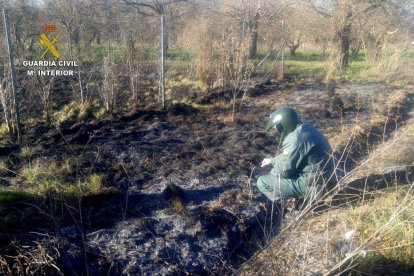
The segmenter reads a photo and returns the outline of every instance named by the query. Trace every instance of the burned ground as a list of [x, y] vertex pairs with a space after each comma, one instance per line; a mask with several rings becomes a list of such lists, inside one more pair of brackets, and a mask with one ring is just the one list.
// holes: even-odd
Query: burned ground
[[[211, 94], [197, 100], [199, 104], [194, 107], [181, 104], [172, 105], [168, 111], [147, 110], [97, 121], [84, 122], [63, 128], [39, 128], [27, 134], [27, 142], [34, 150], [28, 162], [36, 160], [54, 160], [59, 164], [69, 159], [73, 170], [71, 177], [95, 174], [104, 175], [106, 189], [103, 193], [80, 198], [70, 202], [50, 203], [44, 198], [32, 199], [22, 205], [36, 203], [40, 210], [29, 212], [33, 216], [15, 220], [19, 215], [16, 205], [5, 206], [3, 212], [9, 212], [9, 217], [1, 222], [3, 240], [19, 240], [32, 246], [29, 240], [44, 241], [53, 238], [60, 253], [55, 264], [65, 273], [82, 274], [88, 268], [92, 274], [106, 273], [155, 274], [217, 274], [231, 271], [266, 243], [266, 239], [278, 231], [278, 218], [267, 214], [271, 208], [255, 187], [255, 179], [266, 171], [258, 166], [263, 157], [276, 154], [277, 146], [271, 135], [263, 131], [264, 122], [271, 110], [279, 106], [288, 105], [298, 109], [304, 121], [312, 123], [326, 134], [339, 157], [346, 148], [352, 166], [377, 144], [388, 139], [394, 130], [403, 125], [408, 113], [412, 94], [384, 84], [375, 83], [362, 85], [344, 83], [338, 84], [337, 93], [344, 101], [344, 115], [333, 112], [328, 119], [326, 112], [326, 91], [322, 84], [314, 83], [297, 86], [266, 83], [248, 89], [233, 123], [228, 108], [219, 106], [227, 92]], [[11, 161], [13, 170], [18, 170], [22, 163], [13, 153], [14, 148], [3, 154]], [[9, 175], [4, 177], [5, 185], [24, 181]], [[348, 140], [353, 136], [351, 146]], [[48, 218], [51, 213], [55, 219]]]

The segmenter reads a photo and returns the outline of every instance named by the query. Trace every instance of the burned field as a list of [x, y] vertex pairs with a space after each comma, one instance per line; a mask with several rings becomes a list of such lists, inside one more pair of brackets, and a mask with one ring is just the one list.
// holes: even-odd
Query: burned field
[[[57, 200], [42, 196], [22, 198], [21, 202], [5, 205], [1, 211], [8, 214], [0, 224], [2, 241], [16, 240], [15, 247], [7, 250], [8, 255], [17, 255], [21, 263], [40, 256], [50, 256], [38, 270], [53, 273], [60, 271], [67, 274], [83, 274], [88, 269], [91, 274], [206, 274], [229, 273], [264, 245], [269, 238], [277, 234], [281, 219], [276, 207], [270, 215], [271, 207], [254, 185], [257, 177], [266, 172], [258, 166], [265, 155], [275, 155], [277, 144], [272, 135], [263, 131], [264, 122], [271, 110], [284, 105], [296, 108], [302, 116], [303, 121], [312, 123], [327, 135], [337, 157], [346, 156], [343, 167], [349, 170], [365, 157], [370, 149], [389, 138], [393, 131], [403, 125], [411, 109], [412, 94], [384, 84], [372, 84], [358, 85], [346, 83], [337, 84], [336, 94], [342, 101], [341, 110], [333, 108], [322, 84], [286, 85], [268, 83], [257, 85], [248, 90], [232, 123], [229, 107], [219, 105], [226, 100], [226, 93], [215, 92], [196, 100], [197, 105], [174, 104], [166, 111], [148, 110], [97, 121], [87, 121], [63, 128], [39, 128], [28, 134], [28, 144], [31, 148], [30, 158], [24, 161], [19, 159], [17, 147], [2, 157], [10, 164], [11, 171], [19, 170], [23, 165], [43, 163], [53, 171], [54, 166], [51, 161], [71, 167], [66, 178], [87, 177], [93, 173], [103, 177], [103, 186], [99, 192], [83, 197]], [[18, 185], [25, 181], [10, 174], [3, 175], [3, 185]], [[43, 255], [32, 249], [29, 257], [21, 248], [43, 247]], [[5, 262], [14, 262], [6, 257]]]

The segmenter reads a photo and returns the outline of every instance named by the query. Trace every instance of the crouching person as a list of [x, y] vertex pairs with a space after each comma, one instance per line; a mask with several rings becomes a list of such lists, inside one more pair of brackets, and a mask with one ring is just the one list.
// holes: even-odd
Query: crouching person
[[266, 126], [266, 131], [273, 129], [279, 137], [279, 143], [282, 153], [272, 158], [265, 158], [260, 166], [264, 167], [270, 165], [273, 167], [269, 174], [260, 176], [257, 181], [257, 187], [264, 195], [272, 201], [277, 201], [281, 199], [292, 197], [299, 198], [305, 198], [306, 202], [312, 201], [321, 197], [323, 193], [332, 188], [336, 183], [336, 179], [334, 171], [334, 163], [331, 156], [332, 152], [329, 143], [322, 133], [311, 125], [306, 123], [302, 123], [298, 114], [293, 108], [284, 107], [275, 111], [271, 114]]

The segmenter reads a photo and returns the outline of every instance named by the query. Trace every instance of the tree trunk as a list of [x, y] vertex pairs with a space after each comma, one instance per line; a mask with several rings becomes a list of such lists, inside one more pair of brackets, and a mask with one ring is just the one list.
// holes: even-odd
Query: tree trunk
[[29, 44], [27, 48], [28, 53], [29, 52], [33, 51], [34, 41], [34, 40], [31, 36], [29, 39]]
[[351, 52], [351, 57], [354, 59], [356, 59], [358, 56], [361, 46], [361, 42], [356, 42], [353, 46], [352, 44], [350, 48]]
[[257, 53], [258, 35], [258, 22], [260, 17], [260, 13], [257, 11], [253, 21], [250, 26], [251, 38], [249, 50], [249, 58], [253, 58], [255, 57]]
[[349, 10], [341, 21], [340, 18], [334, 35], [332, 38], [332, 51], [330, 55], [330, 67], [329, 72], [327, 78], [328, 80], [334, 74], [339, 71], [341, 71], [347, 67], [349, 62], [350, 39], [351, 27], [351, 18], [352, 14]]
[[375, 61], [379, 61], [381, 57], [381, 54], [384, 46], [385, 40], [385, 35], [383, 34], [379, 34], [377, 38], [376, 37], [374, 52], [374, 59]]
[[131, 31], [130, 30], [127, 34], [126, 43], [126, 45], [128, 49], [133, 49], [131, 50], [135, 49], [135, 42], [134, 37]]
[[341, 29], [340, 45], [341, 49], [340, 56], [340, 66], [341, 70], [348, 66], [349, 60], [350, 40], [351, 25], [348, 21], [342, 30]]
[[19, 27], [21, 19], [20, 21], [20, 18], [17, 22], [17, 24], [14, 24], [13, 27], [15, 38], [16, 43], [15, 48], [16, 52], [16, 56], [19, 56], [24, 48], [23, 45], [20, 29]]
[[12, 108], [10, 102], [11, 95], [7, 86], [5, 83], [6, 83], [5, 79], [0, 83], [0, 87], [1, 105], [2, 103], [4, 117], [8, 132], [11, 133], [12, 129], [13, 129], [12, 124], [12, 122], [11, 117], [12, 119], [11, 110]]
[[290, 52], [291, 56], [295, 56], [296, 54], [296, 50], [299, 48], [300, 44], [299, 40], [294, 40], [294, 41], [288, 44], [288, 45]]
[[78, 26], [73, 29], [73, 32], [71, 36], [72, 40], [73, 45], [74, 44], [77, 54], [78, 58], [80, 56], [81, 50], [81, 38], [80, 29]]
[[94, 31], [92, 35], [92, 37], [91, 37], [86, 41], [84, 41], [85, 48], [90, 46], [96, 38], [96, 37], [98, 33], [98, 31]]
[[99, 30], [96, 36], [96, 41], [97, 45], [100, 45], [101, 43], [101, 34]]
[[322, 42], [322, 56], [325, 57], [328, 44], [328, 43], [327, 39], [323, 39]]
[[20, 115], [19, 102], [17, 91], [17, 86], [14, 65], [13, 47], [12, 45], [10, 31], [8, 14], [6, 9], [3, 9], [4, 20], [5, 28], [6, 41], [9, 60], [10, 75], [12, 94], [12, 100], [13, 108], [12, 110], [15, 121], [13, 125], [13, 132], [17, 137], [18, 144], [21, 142]]

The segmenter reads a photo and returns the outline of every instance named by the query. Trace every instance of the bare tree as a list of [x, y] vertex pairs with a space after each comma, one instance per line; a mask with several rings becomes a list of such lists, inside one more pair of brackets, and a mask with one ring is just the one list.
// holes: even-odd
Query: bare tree
[[[145, 16], [157, 16], [159, 17], [167, 14], [167, 9], [174, 4], [189, 2], [186, 0], [170, 0], [166, 1], [160, 0], [150, 0], [146, 1], [138, 0], [123, 0], [124, 3], [131, 6], [135, 7], [138, 13], [139, 14]], [[168, 33], [165, 32], [164, 39], [164, 43], [165, 49], [168, 49]]]
[[365, 18], [361, 17], [362, 18], [357, 18], [354, 23], [354, 26], [351, 31], [350, 41], [350, 45], [351, 57], [354, 59], [358, 57], [358, 54], [360, 50], [363, 45], [364, 39], [365, 33], [366, 35], [366, 30], [365, 26], [366, 26]]
[[353, 25], [356, 19], [362, 16], [371, 16], [375, 11], [384, 10], [400, 5], [401, 1], [387, 0], [370, 1], [366, 0], [361, 1], [353, 0], [328, 0], [324, 1], [308, 0], [306, 2], [316, 11], [322, 15], [331, 18], [332, 26], [332, 31], [331, 40], [332, 46], [331, 61], [331, 67], [330, 72], [333, 72], [344, 69], [348, 64], [349, 60], [349, 53], [351, 42], [352, 31]]
[[16, 55], [17, 56], [23, 55], [27, 54], [27, 51], [31, 51], [33, 48], [35, 40], [41, 32], [41, 27], [39, 23], [40, 15], [40, 9], [39, 5], [36, 1], [24, 0], [15, 0], [10, 3], [11, 24], [12, 32], [14, 36]]
[[307, 16], [303, 13], [298, 11], [294, 11], [285, 15], [286, 20], [285, 21], [286, 29], [285, 27], [286, 33], [286, 44], [289, 49], [292, 56], [296, 56], [296, 50], [299, 48], [303, 41], [306, 25], [304, 22], [305, 17]]
[[249, 54], [249, 58], [253, 58], [255, 57], [257, 53], [258, 37], [258, 28], [260, 16], [261, 16], [260, 11], [260, 5], [258, 5], [256, 10], [254, 12], [254, 16], [248, 16], [247, 21], [248, 31], [251, 37], [250, 40]]
[[81, 49], [82, 35], [89, 20], [91, 20], [95, 18], [93, 14], [96, 10], [97, 1], [95, 0], [90, 1], [76, 0], [67, 1], [65, 0], [47, 0], [45, 4], [47, 7], [48, 18], [53, 19], [63, 25], [68, 38], [68, 45], [69, 55], [72, 57], [76, 56], [79, 57], [81, 53]]
[[[4, 94], [5, 98], [5, 103], [4, 107], [9, 109], [14, 120], [9, 121], [11, 125], [8, 125], [9, 131], [12, 130], [12, 134], [16, 136], [18, 142], [21, 142], [20, 115], [20, 110], [19, 106], [20, 102], [18, 98], [18, 89], [16, 79], [15, 69], [14, 64], [14, 57], [13, 48], [10, 31], [10, 26], [9, 21], [8, 12], [5, 8], [3, 9], [5, 32], [9, 64], [10, 77], [9, 81], [10, 85], [6, 90]], [[8, 92], [10, 88], [11, 92]]]
[[261, 5], [256, 1], [247, 0], [249, 1], [242, 1], [240, 5], [228, 5], [230, 8], [230, 10], [226, 12], [226, 15], [237, 20], [240, 27], [240, 39], [244, 41], [248, 36], [250, 41], [249, 50], [249, 58], [253, 58], [257, 55], [258, 35], [259, 21], [261, 17]]

